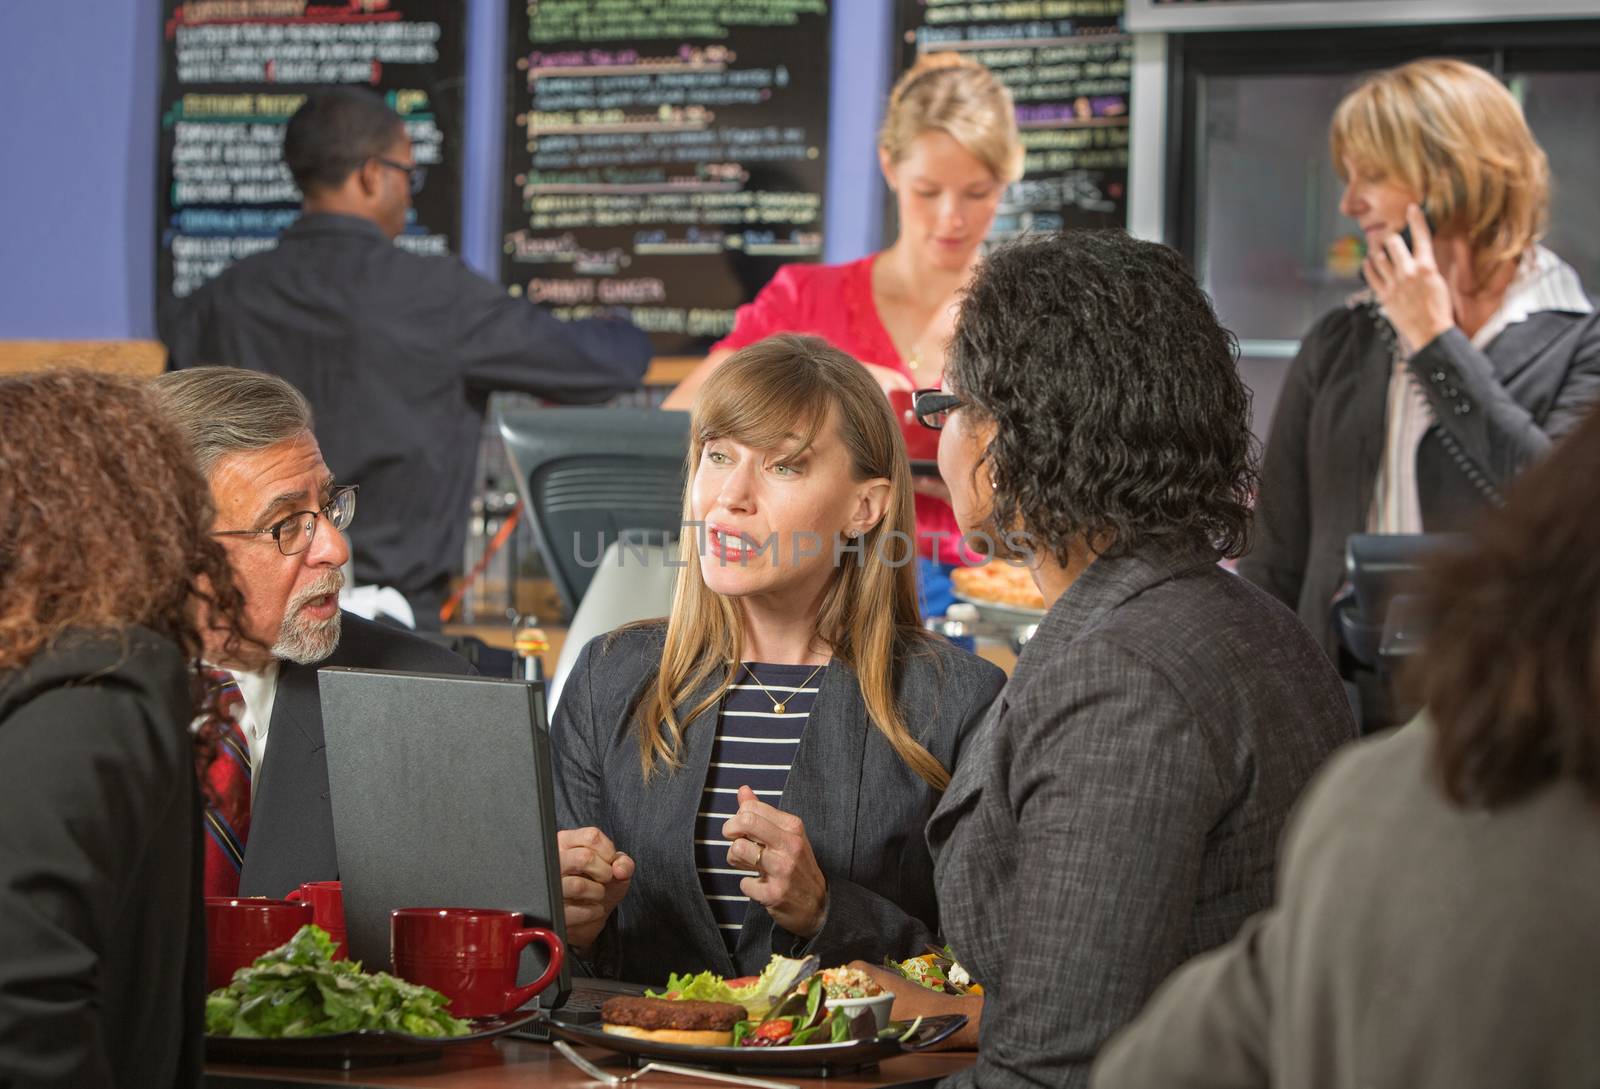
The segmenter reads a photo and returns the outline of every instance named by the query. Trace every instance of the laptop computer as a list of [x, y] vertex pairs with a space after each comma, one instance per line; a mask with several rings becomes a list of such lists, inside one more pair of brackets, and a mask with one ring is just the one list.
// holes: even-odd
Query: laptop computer
[[[561, 900], [553, 783], [543, 683], [472, 676], [423, 674], [329, 666], [319, 671], [331, 804], [351, 957], [370, 970], [390, 970], [389, 913], [398, 907], [478, 907], [516, 910], [566, 940]], [[557, 982], [537, 999], [545, 1009], [563, 1004], [573, 989], [573, 975], [565, 964]], [[536, 979], [548, 962], [543, 948], [534, 943], [523, 954], [518, 980]], [[605, 992], [638, 993], [639, 987], [594, 980]], [[581, 1005], [599, 1008], [591, 985]]]

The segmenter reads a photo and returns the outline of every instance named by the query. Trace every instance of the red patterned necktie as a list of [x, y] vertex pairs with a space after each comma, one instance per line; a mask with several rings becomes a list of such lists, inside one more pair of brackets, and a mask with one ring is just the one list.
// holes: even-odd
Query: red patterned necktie
[[243, 698], [232, 674], [222, 670], [209, 670], [207, 676], [216, 698], [221, 734], [215, 756], [207, 768], [206, 777], [212, 797], [205, 806], [207, 837], [204, 862], [204, 892], [206, 896], [232, 897], [237, 895], [250, 818], [252, 763], [248, 742], [238, 721], [244, 709]]

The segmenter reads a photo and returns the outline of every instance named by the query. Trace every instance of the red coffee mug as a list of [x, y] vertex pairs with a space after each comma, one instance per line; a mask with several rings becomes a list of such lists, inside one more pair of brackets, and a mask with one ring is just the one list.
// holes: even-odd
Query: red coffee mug
[[259, 956], [287, 942], [304, 926], [313, 922], [313, 907], [309, 904], [262, 898], [207, 897], [205, 901], [208, 957], [208, 989], [213, 990], [228, 985], [237, 969], [249, 965]]
[[938, 452], [939, 432], [924, 426], [917, 421], [913, 408], [914, 399], [912, 391], [897, 389], [885, 391], [905, 441], [909, 460], [935, 462]]
[[314, 923], [330, 935], [336, 944], [334, 959], [347, 959], [347, 932], [342, 903], [342, 885], [339, 880], [303, 883], [285, 896], [285, 900], [307, 902], [313, 909]]
[[[551, 983], [559, 974], [564, 954], [561, 940], [548, 929], [524, 927], [522, 914], [506, 910], [453, 908], [402, 908], [391, 912], [391, 956], [395, 973], [406, 980], [436, 989], [450, 999], [449, 1013], [458, 1018], [498, 1016], [521, 1007]], [[519, 988], [516, 983], [520, 952], [535, 940], [546, 945], [550, 960], [546, 971], [535, 981]]]

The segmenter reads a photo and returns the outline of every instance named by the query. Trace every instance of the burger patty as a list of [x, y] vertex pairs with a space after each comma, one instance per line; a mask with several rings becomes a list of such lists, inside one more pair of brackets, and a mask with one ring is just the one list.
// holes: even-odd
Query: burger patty
[[643, 1029], [668, 1029], [692, 1031], [730, 1031], [736, 1023], [746, 1018], [746, 1009], [733, 1003], [626, 996], [615, 996], [606, 1000], [600, 1009], [603, 1023]]

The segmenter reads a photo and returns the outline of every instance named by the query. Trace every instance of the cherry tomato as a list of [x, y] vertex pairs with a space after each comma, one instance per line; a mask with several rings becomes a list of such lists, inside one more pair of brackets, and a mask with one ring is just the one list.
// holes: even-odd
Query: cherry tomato
[[787, 1020], [779, 1019], [762, 1023], [755, 1030], [753, 1035], [764, 1041], [774, 1044], [781, 1042], [794, 1034], [794, 1025]]

